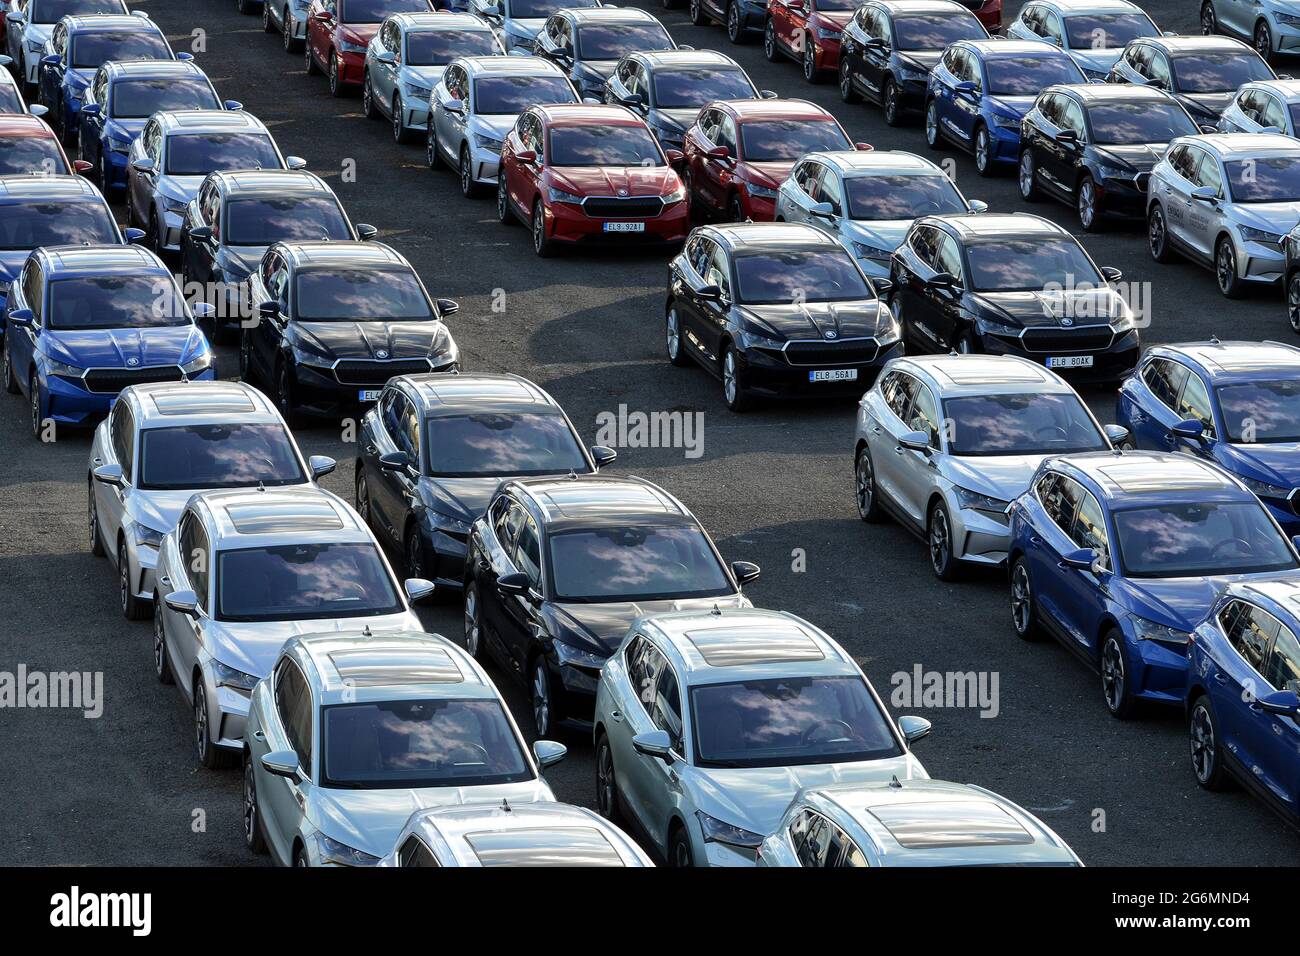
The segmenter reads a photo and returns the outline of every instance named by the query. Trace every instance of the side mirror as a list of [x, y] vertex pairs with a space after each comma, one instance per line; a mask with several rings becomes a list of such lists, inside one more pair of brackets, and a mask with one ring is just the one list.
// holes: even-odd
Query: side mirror
[[955, 276], [947, 272], [938, 272], [925, 283], [931, 288], [943, 290], [951, 290], [957, 287], [957, 280]]
[[396, 56], [392, 51], [384, 49], [386, 50], [381, 50], [374, 54], [374, 59], [378, 62], [386, 64], [392, 64], [396, 62]]
[[729, 149], [724, 146], [717, 146], [709, 150], [705, 153], [709, 159], [725, 162], [731, 161], [732, 159]]
[[1123, 271], [1115, 267], [1108, 267], [1101, 267], [1101, 272], [1104, 279], [1109, 283], [1116, 283], [1122, 280], [1123, 276]]
[[452, 99], [443, 104], [446, 111], [457, 114], [463, 114], [464, 110], [464, 104], [462, 100], [458, 99]]
[[873, 145], [865, 142], [855, 142], [854, 145], [855, 150], [860, 151], [873, 151], [874, 149]]
[[1068, 567], [1083, 570], [1092, 570], [1094, 563], [1098, 560], [1099, 554], [1092, 548], [1079, 548], [1062, 555], [1062, 564]]
[[101, 111], [101, 106], [97, 103], [90, 103], [82, 106], [80, 112], [82, 116], [87, 116], [92, 117], [100, 115]]
[[1200, 441], [1204, 436], [1204, 425], [1200, 420], [1188, 419], [1176, 423], [1169, 430], [1172, 437], [1193, 441]]
[[567, 747], [559, 742], [542, 739], [533, 742], [533, 754], [540, 768], [544, 770], [564, 760], [567, 755]]
[[954, 92], [959, 95], [965, 97], [975, 97], [977, 90], [976, 85], [970, 81], [961, 81], [954, 88]]
[[673, 148], [669, 148], [665, 150], [665, 156], [669, 165], [675, 169], [679, 169], [684, 165], [686, 157], [683, 151]]
[[895, 284], [893, 280], [889, 278], [872, 278], [870, 282], [876, 293], [876, 298], [883, 298], [893, 292], [895, 288]]
[[671, 748], [671, 739], [666, 731], [658, 729], [633, 736], [632, 744], [635, 751], [644, 756], [660, 759], [668, 763], [672, 763]]
[[49, 111], [46, 106], [38, 104], [34, 104], [28, 107], [28, 113], [39, 118], [46, 116]]
[[978, 214], [988, 212], [989, 206], [987, 202], [980, 200], [968, 200], [968, 208], [971, 213]]
[[879, 37], [870, 37], [865, 40], [865, 45], [868, 49], [877, 50], [881, 50], [886, 49], [887, 45], [884, 39]]
[[32, 327], [34, 323], [34, 315], [32, 311], [24, 308], [15, 310], [7, 316], [8, 323], [14, 325], [15, 327], [28, 328]]
[[505, 594], [520, 595], [526, 594], [532, 584], [528, 575], [522, 572], [516, 572], [498, 577], [497, 588]]
[[754, 563], [746, 561], [736, 561], [731, 564], [731, 570], [739, 585], [743, 586], [755, 580], [760, 576], [761, 570], [760, 566]]
[[41, 65], [50, 66], [56, 66], [61, 65], [62, 61], [60, 55], [53, 54], [42, 57], [40, 61], [39, 61]]
[[404, 580], [403, 587], [409, 602], [415, 604], [425, 601], [434, 595], [436, 588], [434, 582], [421, 578], [409, 578]]
[[191, 240], [205, 242], [211, 239], [213, 234], [210, 226], [204, 226], [195, 226], [188, 230], [187, 234]]
[[501, 11], [499, 6], [495, 5], [489, 5], [481, 8], [480, 12], [482, 16], [489, 17], [497, 17], [501, 16]]
[[21, 12], [16, 11], [7, 13], [5, 18], [8, 23], [19, 25], [25, 23], [25, 15]]
[[645, 103], [644, 97], [639, 94], [631, 94], [627, 96], [619, 98], [620, 104], [626, 107], [637, 109], [641, 108]]
[[313, 479], [318, 479], [335, 471], [337, 464], [335, 459], [327, 456], [319, 455], [312, 455], [309, 460], [309, 467], [311, 471]]
[[123, 487], [124, 483], [123, 472], [119, 464], [103, 464], [94, 469], [92, 473], [95, 480], [104, 484], [115, 487]]
[[1193, 199], [1202, 202], [1213, 202], [1217, 200], [1218, 196], [1218, 192], [1214, 187], [1208, 186], [1200, 186], [1193, 189], [1190, 194]]
[[262, 767], [269, 773], [292, 780], [295, 784], [300, 783], [302, 778], [299, 772], [299, 763], [297, 755], [294, 751], [275, 751], [265, 754], [261, 759]]
[[379, 467], [385, 471], [400, 471], [409, 467], [410, 461], [409, 457], [405, 451], [395, 451], [381, 456], [378, 461]]
[[378, 232], [377, 227], [367, 223], [357, 223], [354, 228], [359, 241], [369, 241], [375, 238]]
[[534, 166], [537, 162], [537, 153], [533, 150], [524, 150], [516, 154], [516, 160], [520, 163]]
[[176, 60], [184, 62], [189, 62], [194, 60], [193, 54], [186, 52], [178, 52], [176, 55]]
[[123, 235], [127, 243], [135, 245], [139, 244], [143, 244], [147, 237], [147, 233], [143, 230], [133, 227], [128, 227], [123, 230]]
[[1300, 697], [1294, 691], [1278, 691], [1256, 699], [1256, 703], [1265, 711], [1274, 714], [1296, 716], [1300, 709]]
[[1078, 135], [1074, 130], [1066, 129], [1058, 132], [1055, 137], [1057, 142], [1066, 145], [1074, 145], [1078, 143]]
[[929, 735], [932, 730], [932, 724], [929, 720], [919, 716], [907, 715], [899, 718], [898, 725], [906, 741], [910, 744]]
[[136, 172], [147, 175], [152, 173], [155, 168], [155, 164], [153, 160], [147, 158], [143, 158], [131, 162], [131, 168]]
[[272, 300], [261, 302], [258, 308], [258, 312], [263, 318], [272, 319], [279, 315], [279, 307], [278, 303]]
[[1212, 134], [1219, 132], [1219, 130], [1217, 126], [1209, 124], [1200, 124], [1199, 128], [1201, 133]]
[[307, 161], [299, 156], [285, 156], [285, 164], [287, 169], [292, 170], [299, 170], [307, 168]]
[[834, 218], [834, 208], [830, 202], [817, 202], [812, 205], [809, 210], [809, 214], [818, 218], [829, 219]]
[[198, 617], [198, 599], [196, 593], [192, 590], [187, 589], [172, 592], [165, 596], [164, 602], [172, 611], [192, 617]]
[[898, 444], [905, 449], [921, 452], [928, 455], [933, 450], [930, 441], [930, 436], [925, 432], [917, 430], [906, 433], [899, 438]]
[[1108, 424], [1104, 426], [1104, 433], [1113, 446], [1117, 446], [1127, 441], [1131, 438], [1131, 434], [1128, 428], [1117, 424]]
[[232, 99], [224, 101], [224, 108], [228, 111], [243, 111], [243, 103]]
[[195, 317], [200, 320], [210, 319], [216, 315], [216, 308], [212, 304], [205, 302], [199, 302], [192, 305], [192, 311]]
[[759, 92], [759, 99], [775, 99], [779, 98], [779, 94], [775, 91], [766, 89]]
[[721, 299], [722, 293], [720, 287], [714, 284], [708, 284], [697, 289], [695, 293], [698, 298], [708, 301], [717, 301]]
[[445, 318], [459, 312], [459, 305], [457, 301], [446, 298], [440, 298], [436, 300], [437, 310], [441, 318]]
[[594, 445], [589, 448], [589, 452], [597, 468], [603, 468], [613, 463], [618, 458], [618, 452], [614, 449], [606, 446]]

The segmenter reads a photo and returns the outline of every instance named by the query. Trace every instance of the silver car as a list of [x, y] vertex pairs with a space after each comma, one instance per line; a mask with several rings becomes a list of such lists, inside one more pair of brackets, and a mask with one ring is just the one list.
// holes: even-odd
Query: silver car
[[915, 218], [930, 215], [954, 215], [985, 212], [988, 204], [977, 200], [967, 200], [940, 166], [912, 153], [891, 151], [833, 151], [813, 153], [800, 160], [779, 188], [775, 212], [776, 221], [807, 223], [839, 239], [852, 251], [862, 269], [873, 279], [890, 279], [892, 254], [902, 241]]
[[511, 803], [506, 798], [499, 804], [442, 807], [414, 812], [399, 837], [393, 850], [377, 865], [387, 867], [654, 867], [651, 859], [628, 835], [589, 809], [553, 802]]
[[1213, 269], [1221, 293], [1230, 299], [1243, 296], [1248, 285], [1280, 284], [1285, 270], [1284, 238], [1300, 221], [1300, 142], [1278, 133], [1226, 133], [1183, 137], [1173, 141], [1167, 153], [1152, 170], [1148, 188], [1148, 237], [1150, 253], [1157, 262], [1170, 263], [1180, 256]]
[[1127, 0], [1033, 0], [1023, 6], [1015, 20], [1007, 27], [1006, 36], [1015, 39], [1044, 40], [1066, 51], [1091, 81], [1104, 80], [1132, 39], [1161, 36], [1160, 31], [1143, 9]]
[[845, 784], [804, 790], [793, 800], [778, 829], [766, 838], [759, 850], [759, 866], [821, 868], [999, 866], [1083, 866], [1078, 857], [1058, 835], [1032, 814], [1001, 796], [977, 786], [936, 780], [914, 780], [865, 785]]
[[506, 705], [486, 673], [465, 651], [438, 635], [416, 633], [381, 635], [367, 631], [301, 636], [285, 643], [268, 674], [253, 690], [244, 755], [243, 821], [246, 844], [255, 854], [268, 851], [277, 864], [299, 866], [375, 866], [392, 850], [413, 809], [479, 803], [518, 806], [555, 799], [540, 771], [564, 758], [566, 747], [553, 741], [536, 740], [530, 753]]
[[1292, 0], [1203, 0], [1200, 7], [1200, 27], [1203, 34], [1225, 34], [1249, 41], [1260, 56], [1266, 60], [1276, 53], [1300, 53], [1300, 5]]
[[437, 12], [396, 14], [385, 19], [366, 49], [362, 98], [363, 113], [370, 119], [384, 115], [391, 121], [395, 142], [405, 143], [428, 127], [430, 98], [450, 62], [461, 56], [505, 56], [505, 51], [492, 27], [479, 17], [464, 13]]
[[308, 13], [312, 0], [263, 0], [263, 25], [266, 32], [277, 31], [281, 33], [283, 50], [288, 53], [297, 53], [301, 51], [306, 38]]
[[932, 570], [942, 581], [957, 578], [962, 562], [996, 566], [1006, 561], [1009, 539], [1007, 505], [1026, 490], [1039, 463], [1047, 456], [1107, 449], [1129, 437], [1121, 426], [1102, 427], [1072, 387], [1055, 372], [1021, 357], [950, 354], [892, 359], [858, 405], [854, 455], [857, 508], [862, 521], [875, 523], [889, 516], [927, 541]]
[[827, 635], [809, 623], [785, 612], [714, 608], [644, 617], [633, 623], [623, 643], [601, 670], [595, 710], [597, 804], [602, 816], [615, 822], [624, 817], [674, 866], [753, 866], [764, 835], [774, 830], [798, 789], [839, 782], [906, 780], [929, 776], [908, 746], [930, 732], [930, 721], [909, 715], [896, 724], [852, 657]]
[[13, 68], [21, 81], [32, 87], [37, 83], [39, 64], [55, 26], [64, 15], [124, 15], [130, 13], [124, 0], [18, 0], [5, 0], [3, 6], [6, 11], [6, 41], [7, 53], [13, 60]]
[[195, 745], [200, 762], [210, 768], [229, 764], [242, 748], [251, 693], [257, 681], [269, 674], [284, 641], [303, 633], [364, 629], [373, 633], [420, 630], [420, 623], [409, 604], [433, 594], [431, 582], [409, 578], [402, 589], [375, 539], [352, 508], [335, 495], [318, 488], [261, 488], [257, 490], [207, 491], [191, 496], [175, 527], [164, 536], [159, 551], [154, 607], [154, 660], [156, 676], [162, 684], [178, 683], [193, 712]]
[[1226, 133], [1236, 132], [1255, 133], [1264, 131], [1277, 132], [1300, 139], [1300, 81], [1288, 79], [1252, 81], [1242, 86], [1219, 120], [1218, 131]]
[[497, 32], [507, 51], [513, 55], [532, 55], [536, 38], [550, 16], [561, 9], [579, 9], [602, 6], [599, 0], [469, 0], [469, 12], [490, 23]]

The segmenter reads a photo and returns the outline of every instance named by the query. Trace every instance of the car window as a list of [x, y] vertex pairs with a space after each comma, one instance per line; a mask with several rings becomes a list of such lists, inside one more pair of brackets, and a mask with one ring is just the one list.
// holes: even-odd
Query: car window
[[947, 272], [954, 276], [959, 284], [963, 284], [963, 270], [960, 252], [956, 243], [950, 236], [941, 235], [935, 255], [934, 266], [937, 272]]
[[402, 395], [398, 434], [395, 436], [398, 447], [407, 453], [411, 463], [419, 467], [421, 462], [420, 450], [420, 437], [419, 416], [413, 405], [406, 397]]
[[312, 702], [309, 688], [303, 674], [292, 661], [286, 660], [282, 665], [282, 672], [277, 681], [276, 692], [276, 703], [285, 732], [298, 756], [301, 767], [310, 773], [312, 746]]
[[1267, 612], [1255, 606], [1242, 603], [1242, 609], [1225, 629], [1229, 641], [1245, 661], [1258, 672], [1264, 674], [1270, 643], [1278, 633], [1281, 626], [1277, 619]]
[[132, 483], [134, 448], [135, 440], [133, 415], [128, 404], [119, 400], [114, 406], [110, 424], [110, 443], [125, 480], [128, 484]]
[[832, 170], [823, 167], [818, 178], [818, 193], [816, 198], [820, 202], [830, 203], [834, 216], [843, 216], [843, 189], [838, 177]]
[[717, 132], [717, 146], [727, 147], [729, 157], [737, 157], [737, 134], [735, 120], [725, 114], [721, 114], [720, 121]]
[[1076, 512], [1080, 489], [1076, 482], [1060, 474], [1051, 473], [1040, 480], [1038, 488], [1038, 495], [1048, 517], [1067, 535], [1072, 531]]
[[1149, 62], [1146, 67], [1146, 72], [1151, 84], [1160, 89], [1170, 89], [1172, 85], [1170, 68], [1167, 58], [1160, 51], [1151, 51]]
[[656, 702], [656, 687], [659, 676], [667, 664], [666, 658], [653, 644], [645, 640], [639, 656], [638, 681], [633, 687], [638, 699], [648, 715], [653, 715]]
[[1216, 196], [1222, 194], [1223, 183], [1221, 170], [1217, 159], [1207, 152], [1200, 150], [1190, 151], [1200, 154], [1194, 178], [1192, 180], [1194, 185], [1210, 187], [1215, 190]]
[[399, 852], [399, 865], [403, 867], [439, 867], [440, 865], [431, 851], [418, 836], [412, 835], [404, 842]]
[[1175, 411], [1184, 419], [1193, 419], [1201, 422], [1208, 437], [1214, 437], [1215, 431], [1212, 411], [1208, 394], [1204, 384], [1198, 375], [1188, 374]]
[[526, 515], [512, 554], [513, 565], [521, 572], [527, 575], [533, 588], [540, 590], [541, 576], [540, 542], [538, 529], [531, 516]]
[[704, 277], [707, 284], [714, 284], [720, 289], [724, 300], [731, 300], [730, 277], [730, 268], [724, 251], [720, 247], [715, 247], [706, 266]]
[[675, 673], [671, 667], [665, 666], [656, 685], [654, 704], [650, 717], [655, 726], [668, 733], [674, 750], [682, 753], [682, 733], [683, 727], [680, 689]]
[[197, 597], [197, 603], [200, 608], [206, 609], [208, 604], [209, 584], [211, 579], [210, 568], [212, 557], [208, 536], [202, 522], [195, 519], [192, 524], [193, 537], [189, 547], [183, 556], [190, 580]]
[[1085, 128], [1083, 112], [1078, 103], [1067, 97], [1062, 98], [1061, 120], [1060, 125], [1063, 130], [1074, 131], [1079, 138], [1084, 138]]
[[1075, 518], [1070, 538], [1081, 548], [1090, 548], [1096, 551], [1103, 563], [1108, 565], [1109, 546], [1103, 511], [1097, 499], [1086, 490], [1080, 489]]
[[939, 448], [939, 419], [936, 402], [929, 388], [925, 384], [918, 382], [912, 404], [908, 411], [907, 424], [910, 429], [928, 434], [931, 448]]
[[499, 542], [508, 553], [512, 550], [513, 544], [520, 529], [528, 518], [526, 510], [516, 502], [511, 501], [505, 520], [505, 538], [499, 538]]
[[908, 242], [913, 251], [925, 266], [933, 267], [935, 257], [940, 234], [937, 230], [927, 226], [922, 226], [914, 229]]
[[897, 417], [902, 421], [917, 385], [916, 380], [904, 373], [895, 371], [888, 374], [882, 386], [882, 394], [886, 404]]
[[1054, 12], [1047, 11], [1042, 20], [1040, 33], [1044, 38], [1058, 46], [1064, 46], [1064, 30], [1060, 16]]
[[817, 868], [835, 868], [867, 866], [866, 860], [854, 843], [842, 829], [816, 812], [809, 810], [802, 814], [806, 819], [802, 826], [801, 838], [796, 842], [796, 849], [801, 866]]
[[1189, 368], [1178, 363], [1162, 359], [1152, 359], [1142, 371], [1142, 377], [1157, 399], [1172, 410], [1176, 406], [1180, 390], [1189, 373]]
[[1281, 625], [1269, 656], [1263, 676], [1275, 690], [1300, 691], [1300, 644], [1292, 631]]
[[1275, 127], [1280, 131], [1285, 132], [1287, 127], [1286, 120], [1286, 113], [1279, 98], [1266, 94], [1263, 98], [1263, 108], [1260, 121], [1262, 125]]

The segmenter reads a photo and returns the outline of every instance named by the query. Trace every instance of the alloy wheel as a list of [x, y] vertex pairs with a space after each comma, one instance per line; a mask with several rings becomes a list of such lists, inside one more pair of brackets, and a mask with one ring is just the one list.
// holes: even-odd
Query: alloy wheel
[[1023, 198], [1029, 198], [1034, 189], [1034, 172], [1032, 156], [1027, 151], [1021, 154], [1018, 166], [1018, 184]]
[[207, 750], [210, 745], [210, 740], [208, 732], [208, 719], [204, 689], [201, 681], [195, 681], [194, 700], [195, 742], [197, 754], [201, 763], [206, 762], [207, 756]]
[[946, 511], [940, 506], [935, 511], [931, 519], [928, 539], [930, 556], [933, 569], [938, 574], [942, 574], [948, 565], [950, 556], [951, 538]]
[[33, 435], [39, 439], [42, 431], [43, 421], [39, 392], [39, 381], [34, 373], [29, 383], [30, 393], [30, 399], [29, 403], [31, 423]]
[[357, 478], [356, 489], [356, 509], [359, 515], [368, 527], [370, 523], [370, 507], [367, 482], [364, 472]]
[[1300, 334], [1300, 271], [1291, 276], [1287, 289], [1287, 304], [1289, 321], [1293, 330]]
[[246, 843], [249, 847], [254, 847], [258, 842], [259, 833], [258, 828], [254, 770], [251, 755], [244, 763], [243, 808], [243, 824]]
[[550, 730], [551, 706], [549, 676], [545, 659], [539, 658], [535, 663], [532, 684], [532, 704], [536, 730], [539, 737], [545, 737]]
[[392, 106], [392, 127], [394, 140], [398, 143], [402, 143], [406, 141], [406, 132], [404, 124], [404, 106], [399, 93], [394, 98]]
[[900, 118], [900, 109], [898, 89], [895, 83], [889, 81], [886, 85], [884, 96], [884, 117], [887, 124], [891, 126], [898, 125]]
[[481, 636], [476, 584], [471, 583], [465, 590], [464, 608], [465, 649], [473, 657], [478, 657]]
[[676, 308], [674, 307], [667, 312], [666, 327], [667, 349], [669, 360], [676, 360], [680, 352], [680, 336], [679, 319]]
[[426, 165], [431, 169], [436, 168], [437, 164], [437, 148], [436, 128], [431, 113], [426, 130]]
[[97, 506], [93, 484], [89, 487], [88, 502], [88, 519], [89, 541], [92, 552], [95, 552], [98, 542], [98, 533]]
[[1272, 44], [1271, 35], [1268, 26], [1262, 20], [1257, 26], [1254, 32], [1254, 46], [1256, 51], [1262, 59], [1268, 60], [1272, 53]]
[[406, 560], [407, 564], [407, 578], [425, 578], [424, 557], [421, 537], [418, 530], [410, 534], [407, 546]]
[[839, 67], [839, 90], [842, 101], [849, 102], [853, 100], [855, 92], [852, 85], [852, 81], [851, 68], [846, 58], [842, 58]]
[[939, 129], [937, 115], [937, 106], [936, 101], [932, 100], [928, 103], [925, 115], [924, 126], [925, 137], [927, 144], [932, 147], [937, 147], [939, 140]]
[[1096, 219], [1096, 190], [1093, 181], [1089, 178], [1085, 178], [1079, 188], [1077, 199], [1077, 209], [1080, 223], [1085, 231], [1093, 229]]
[[738, 385], [735, 354], [734, 349], [728, 349], [724, 356], [723, 367], [723, 381], [724, 395], [729, 405], [735, 404]]
[[1011, 589], [1011, 607], [1014, 626], [1018, 634], [1024, 635], [1029, 632], [1032, 621], [1032, 598], [1028, 573], [1023, 563], [1015, 565], [1012, 576]]
[[815, 50], [812, 44], [805, 39], [802, 60], [803, 72], [805, 80], [811, 83], [816, 82], [818, 75], [818, 71], [816, 67]]
[[1202, 5], [1200, 16], [1200, 24], [1202, 35], [1212, 35], [1217, 33], [1217, 16], [1212, 4], [1208, 2]]
[[155, 673], [161, 683], [171, 683], [168, 679], [168, 667], [166, 659], [165, 636], [162, 612], [161, 600], [157, 600], [155, 607], [153, 626], [153, 646]]
[[293, 31], [292, 22], [287, 6], [282, 12], [282, 23], [281, 27], [282, 37], [282, 47], [286, 53], [292, 53], [294, 42], [292, 36]]
[[1203, 785], [1213, 777], [1215, 769], [1216, 735], [1212, 719], [1204, 700], [1198, 700], [1191, 717], [1190, 741], [1191, 758], [1194, 772], [1199, 783]]
[[1235, 255], [1230, 242], [1226, 238], [1219, 243], [1215, 259], [1216, 277], [1220, 290], [1226, 295], [1233, 289], [1236, 278], [1236, 272]]
[[611, 820], [615, 817], [616, 800], [615, 793], [615, 774], [612, 761], [612, 753], [608, 742], [602, 739], [598, 749], [596, 770], [597, 784], [598, 810], [602, 817]]
[[1107, 640], [1103, 650], [1101, 672], [1104, 698], [1110, 710], [1115, 713], [1120, 709], [1126, 690], [1126, 676], [1123, 655], [1117, 641], [1112, 638]]
[[1164, 255], [1166, 240], [1165, 228], [1163, 216], [1158, 206], [1151, 210], [1148, 226], [1148, 236], [1149, 248], [1153, 257], [1158, 260]]
[[981, 174], [987, 174], [989, 170], [990, 158], [990, 146], [987, 128], [981, 127], [977, 133], [974, 148], [974, 158], [977, 169]]
[[727, 16], [726, 21], [728, 40], [734, 44], [739, 44], [743, 38], [743, 27], [741, 26], [738, 5], [736, 0], [732, 0], [727, 7]]
[[858, 457], [857, 466], [855, 470], [856, 482], [856, 501], [859, 514], [864, 520], [871, 513], [874, 502], [874, 473], [870, 455], [864, 450]]
[[337, 57], [331, 55], [329, 68], [328, 81], [330, 94], [336, 97], [340, 95], [340, 80], [338, 72], [338, 66]]
[[120, 602], [121, 609], [124, 614], [128, 613], [131, 600], [131, 580], [129, 563], [124, 541], [118, 548], [118, 567]]

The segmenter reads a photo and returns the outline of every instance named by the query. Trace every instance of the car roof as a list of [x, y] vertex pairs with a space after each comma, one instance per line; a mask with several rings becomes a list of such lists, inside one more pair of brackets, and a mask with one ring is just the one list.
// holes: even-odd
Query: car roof
[[359, 625], [356, 631], [309, 634], [296, 638], [281, 651], [287, 657], [296, 649], [300, 657], [311, 663], [318, 705], [435, 698], [498, 698], [497, 691], [483, 669], [460, 647], [438, 634], [409, 631], [382, 631], [368, 634]]
[[629, 58], [637, 60], [652, 68], [684, 67], [691, 66], [726, 66], [741, 69], [740, 65], [732, 58], [718, 51], [710, 50], [691, 50], [677, 49], [664, 51], [636, 52], [628, 54]]
[[1041, 394], [1045, 393], [1074, 394], [1074, 389], [1061, 377], [1044, 366], [1021, 357], [1008, 355], [937, 354], [902, 357], [890, 363], [889, 368], [916, 374], [944, 398], [998, 394]]
[[41, 259], [46, 279], [66, 278], [76, 275], [152, 275], [170, 278], [173, 273], [152, 251], [140, 246], [123, 244], [102, 244], [98, 245], [62, 245], [37, 249], [34, 254]]
[[872, 0], [873, 5], [884, 8], [892, 14], [897, 15], [943, 13], [951, 13], [956, 12], [969, 13], [968, 9], [953, 0]]
[[83, 199], [94, 199], [104, 203], [103, 196], [94, 185], [81, 176], [66, 174], [47, 176], [20, 175], [16, 176], [0, 176], [0, 202], [53, 201]]
[[533, 502], [548, 528], [585, 527], [607, 523], [624, 524], [641, 521], [666, 521], [674, 524], [693, 523], [694, 517], [678, 500], [651, 482], [634, 476], [616, 477], [601, 475], [582, 475], [567, 477], [544, 477], [510, 480], [507, 487], [519, 489], [522, 495]]
[[1064, 16], [1083, 15], [1099, 13], [1130, 12], [1145, 12], [1138, 5], [1127, 0], [1033, 0], [1038, 4], [1058, 12]]
[[1206, 147], [1221, 159], [1266, 158], [1270, 157], [1295, 156], [1300, 157], [1300, 142], [1293, 138], [1279, 133], [1254, 132], [1250, 133], [1215, 133], [1179, 137], [1174, 143], [1189, 143]]
[[804, 223], [746, 222], [711, 225], [703, 227], [701, 232], [715, 239], [730, 252], [756, 253], [766, 250], [789, 250], [793, 244], [839, 250], [844, 248], [832, 235]]
[[632, 7], [611, 6], [566, 9], [558, 12], [578, 25], [594, 22], [659, 22], [658, 18], [647, 11]]
[[1147, 355], [1179, 359], [1198, 368], [1204, 376], [1217, 384], [1244, 381], [1257, 381], [1263, 374], [1288, 372], [1300, 375], [1300, 348], [1275, 341], [1210, 341], [1208, 342], [1172, 343], [1151, 348]]
[[958, 41], [959, 45], [972, 50], [986, 58], [996, 58], [1002, 56], [1047, 55], [1069, 56], [1062, 49], [1043, 40], [1011, 39], [1004, 39], [999, 36], [985, 39], [974, 39]]
[[573, 104], [552, 104], [532, 107], [548, 126], [557, 125], [585, 125], [608, 124], [632, 126], [642, 125], [645, 121], [636, 114], [624, 107], [616, 105], [575, 103]]
[[275, 407], [264, 394], [246, 383], [227, 380], [208, 380], [130, 385], [119, 394], [119, 401], [129, 402], [137, 429], [213, 423], [228, 424], [283, 424], [282, 419]]
[[125, 78], [177, 78], [188, 77], [208, 79], [206, 72], [195, 61], [183, 60], [128, 60], [126, 61], [108, 61], [101, 66], [109, 81]]
[[219, 171], [210, 174], [210, 179], [226, 197], [266, 196], [282, 197], [286, 194], [333, 194], [332, 189], [316, 174], [306, 170], [257, 169], [253, 170]]
[[192, 498], [209, 517], [209, 526], [214, 533], [213, 547], [224, 550], [292, 543], [353, 543], [373, 540], [361, 520], [337, 495], [316, 487], [286, 487], [270, 489], [243, 489], [198, 492]]
[[371, 268], [411, 268], [408, 262], [395, 250], [383, 243], [356, 241], [315, 241], [278, 242], [273, 247], [281, 253], [295, 270], [328, 269], [355, 266]]
[[705, 108], [720, 108], [732, 115], [738, 121], [806, 118], [820, 121], [835, 120], [834, 116], [821, 106], [806, 100], [794, 98], [769, 99], [722, 100], [710, 102]]
[[136, 13], [128, 14], [67, 15], [62, 19], [70, 32], [103, 32], [146, 31], [162, 34], [161, 28], [147, 16]]
[[[22, 138], [37, 137], [52, 137], [56, 135], [51, 127], [41, 118], [29, 113], [0, 113], [0, 137]], [[0, 73], [8, 72], [0, 69]]]
[[1087, 479], [1110, 502], [1120, 505], [1147, 504], [1145, 497], [1165, 498], [1185, 496], [1195, 500], [1255, 500], [1252, 494], [1225, 472], [1210, 464], [1183, 454], [1149, 451], [1103, 452], [1077, 454], [1048, 460], [1047, 464], [1062, 472]]
[[452, 374], [431, 372], [396, 377], [392, 382], [410, 392], [424, 416], [436, 417], [442, 414], [478, 414], [495, 412], [560, 410], [555, 400], [537, 385], [519, 376], [511, 374]]
[[[1265, 605], [1268, 610], [1276, 615], [1281, 612], [1294, 620], [1300, 620], [1300, 576], [1292, 572], [1284, 572], [1277, 575], [1251, 579], [1249, 582], [1239, 582], [1228, 585], [1227, 594]], [[1288, 627], [1296, 628], [1294, 624], [1288, 623]]]
[[949, 232], [963, 241], [987, 237], [1000, 238], [1022, 238], [1030, 235], [1043, 236], [1070, 236], [1068, 230], [1043, 217], [1027, 213], [987, 213], [979, 214], [969, 213], [947, 216], [925, 217], [924, 223], [946, 226]]
[[807, 154], [803, 159], [815, 159], [834, 167], [844, 175], [850, 177], [858, 174], [873, 175], [942, 174], [943, 170], [930, 160], [910, 152], [893, 150], [834, 150]]
[[1166, 91], [1153, 87], [1138, 84], [1124, 83], [1078, 83], [1074, 84], [1056, 84], [1047, 88], [1052, 91], [1064, 93], [1082, 101], [1092, 102], [1109, 101], [1125, 101], [1129, 102], [1142, 100], [1159, 101], [1169, 101], [1173, 98]]
[[391, 15], [389, 19], [400, 25], [403, 31], [432, 32], [443, 30], [474, 31], [484, 32], [492, 31], [492, 26], [477, 16], [468, 13], [441, 10], [434, 12], [399, 13]]
[[1230, 37], [1219, 35], [1198, 36], [1186, 35], [1168, 37], [1162, 36], [1139, 38], [1131, 42], [1155, 45], [1165, 50], [1173, 57], [1211, 51], [1234, 52], [1250, 51], [1250, 47], [1240, 41]]
[[1246, 87], [1261, 88], [1280, 93], [1288, 104], [1300, 101], [1300, 79], [1286, 78], [1277, 78], [1279, 79], [1255, 80], [1242, 85]]
[[481, 56], [462, 57], [452, 61], [462, 65], [472, 74], [476, 76], [509, 75], [538, 76], [545, 75], [567, 75], [556, 64], [545, 58], [533, 56]]
[[267, 132], [267, 128], [260, 119], [247, 112], [218, 109], [163, 111], [154, 114], [164, 134], [203, 132], [220, 132], [244, 130]]

